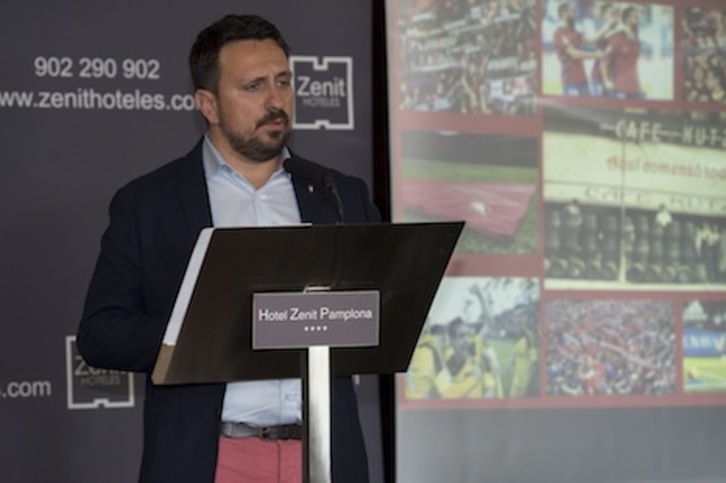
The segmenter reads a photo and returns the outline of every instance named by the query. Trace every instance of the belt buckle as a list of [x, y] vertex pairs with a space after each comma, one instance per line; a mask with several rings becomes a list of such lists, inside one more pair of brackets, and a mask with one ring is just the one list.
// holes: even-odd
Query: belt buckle
[[263, 440], [273, 440], [282, 439], [278, 437], [278, 432], [276, 427], [259, 427], [257, 433], [258, 431], [258, 437]]

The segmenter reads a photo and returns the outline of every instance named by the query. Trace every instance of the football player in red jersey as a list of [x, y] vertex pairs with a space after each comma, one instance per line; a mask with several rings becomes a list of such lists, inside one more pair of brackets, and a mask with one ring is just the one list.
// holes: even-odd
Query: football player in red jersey
[[[587, 41], [593, 43], [596, 49], [604, 52], [607, 48], [609, 40], [617, 31], [619, 24], [620, 11], [617, 7], [609, 3], [605, 3], [600, 6], [599, 10], [597, 31]], [[605, 87], [603, 81], [603, 63], [601, 59], [597, 59], [593, 64], [590, 76], [591, 92], [593, 96], [601, 97], [605, 95]]]
[[583, 35], [575, 29], [575, 11], [571, 3], [562, 3], [558, 9], [558, 14], [561, 24], [555, 31], [553, 40], [558, 58], [561, 64], [561, 77], [563, 94], [569, 96], [589, 96], [590, 92], [583, 60], [601, 58], [602, 54], [598, 52], [589, 52], [582, 49], [584, 41]]
[[644, 95], [639, 82], [638, 63], [641, 48], [638, 33], [638, 28], [640, 17], [637, 7], [629, 6], [624, 9], [621, 16], [622, 24], [621, 30], [610, 38], [606, 52], [607, 59], [603, 64], [604, 83], [609, 95], [619, 99], [642, 99]]

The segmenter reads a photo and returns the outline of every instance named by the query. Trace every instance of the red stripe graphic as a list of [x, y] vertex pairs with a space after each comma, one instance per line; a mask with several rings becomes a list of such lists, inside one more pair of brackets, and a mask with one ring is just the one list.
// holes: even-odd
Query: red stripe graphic
[[405, 208], [421, 212], [438, 219], [455, 220], [464, 220], [468, 228], [492, 237], [500, 239], [510, 238], [514, 236], [522, 223], [532, 196], [537, 188], [534, 184], [463, 182], [432, 180], [403, 180], [402, 185], [402, 200]]

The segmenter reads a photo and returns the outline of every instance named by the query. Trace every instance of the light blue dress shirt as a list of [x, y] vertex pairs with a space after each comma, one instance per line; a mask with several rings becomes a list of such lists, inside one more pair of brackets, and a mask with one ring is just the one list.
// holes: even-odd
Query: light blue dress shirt
[[[273, 174], [266, 184], [258, 189], [229, 166], [206, 136], [203, 148], [203, 161], [214, 227], [238, 227], [288, 225], [300, 224], [301, 218], [290, 174], [281, 167]], [[301, 383], [299, 379], [285, 379], [231, 383], [227, 384], [223, 405], [222, 420], [230, 422], [243, 422], [253, 426], [263, 426], [296, 423], [301, 422]], [[283, 159], [290, 157], [289, 151], [285, 149]]]

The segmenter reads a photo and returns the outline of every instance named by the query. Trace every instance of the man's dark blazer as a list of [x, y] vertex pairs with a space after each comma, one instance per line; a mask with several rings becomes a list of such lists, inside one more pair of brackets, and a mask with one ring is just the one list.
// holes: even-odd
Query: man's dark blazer
[[[102, 239], [101, 251], [89, 289], [77, 336], [77, 346], [84, 359], [94, 367], [147, 373], [144, 415], [144, 447], [140, 478], [141, 483], [213, 483], [215, 473], [224, 384], [165, 386], [152, 385], [150, 378], [177, 292], [200, 229], [213, 225], [202, 161], [202, 141], [189, 154], [131, 182], [116, 193], [110, 205], [110, 223]], [[340, 220], [336, 198], [331, 192], [329, 180], [333, 180], [342, 200], [346, 223], [377, 222], [381, 217], [370, 199], [364, 182], [295, 156], [285, 163], [291, 173], [302, 221], [317, 223], [334, 223]], [[332, 471], [334, 481], [349, 483], [367, 482], [367, 463], [352, 380], [347, 378], [334, 378], [332, 389]]]

